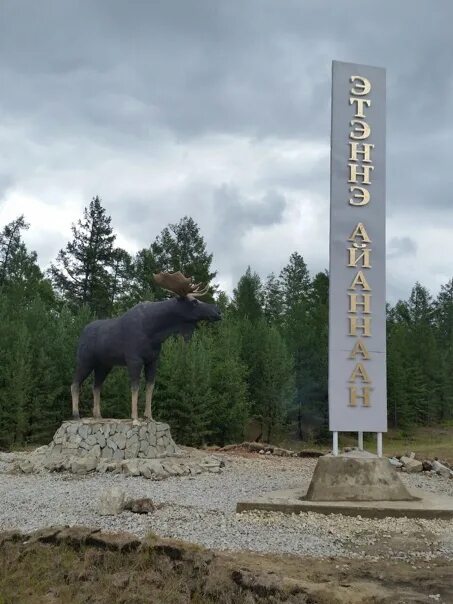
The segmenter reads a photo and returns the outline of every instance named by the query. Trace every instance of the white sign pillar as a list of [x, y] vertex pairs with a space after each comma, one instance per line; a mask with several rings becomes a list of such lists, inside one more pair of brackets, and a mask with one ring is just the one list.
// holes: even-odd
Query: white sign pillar
[[332, 77], [331, 178], [329, 328], [329, 425], [334, 437], [334, 451], [338, 449], [338, 431], [359, 432], [359, 449], [363, 444], [363, 432], [374, 432], [378, 434], [378, 454], [382, 455], [382, 433], [387, 431], [386, 364], [385, 226], [385, 69], [333, 61]]

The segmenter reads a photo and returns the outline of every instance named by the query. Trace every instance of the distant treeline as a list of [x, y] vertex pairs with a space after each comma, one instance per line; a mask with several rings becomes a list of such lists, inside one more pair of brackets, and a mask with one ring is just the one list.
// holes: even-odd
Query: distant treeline
[[[0, 448], [47, 442], [62, 420], [70, 418], [70, 391], [77, 339], [84, 325], [95, 318], [118, 315], [140, 301], [162, 299], [168, 294], [153, 285], [152, 272], [178, 270], [211, 287], [208, 299], [215, 300], [222, 310], [223, 320], [218, 324], [200, 326], [189, 345], [176, 338], [167, 342], [162, 351], [153, 402], [155, 417], [168, 422], [177, 441], [184, 444], [225, 443], [242, 440], [253, 423], [256, 437], [269, 441], [280, 438], [321, 439], [327, 434], [327, 380], [328, 272], [311, 275], [300, 253], [294, 252], [279, 275], [270, 274], [264, 283], [249, 267], [239, 280], [231, 299], [216, 286], [216, 274], [212, 268], [213, 258], [196, 223], [189, 216], [165, 227], [152, 243], [133, 256], [116, 245], [111, 219], [96, 196], [72, 230], [72, 238], [44, 274], [38, 265], [36, 253], [26, 249], [22, 236], [28, 225], [22, 215], [4, 227], [0, 234]], [[408, 300], [388, 308], [388, 380], [390, 425], [406, 430], [418, 424], [434, 423], [453, 417], [453, 280], [443, 286], [436, 300], [417, 282]], [[130, 413], [129, 383], [125, 369], [117, 369], [107, 378], [102, 395], [102, 412], [105, 417], [128, 417]], [[81, 410], [83, 415], [91, 414], [91, 389], [88, 381], [82, 391]]]

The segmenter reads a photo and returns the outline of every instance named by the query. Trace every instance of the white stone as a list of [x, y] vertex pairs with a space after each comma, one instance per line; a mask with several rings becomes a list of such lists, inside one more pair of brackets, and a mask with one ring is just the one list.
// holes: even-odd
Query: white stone
[[139, 448], [139, 444], [137, 441], [137, 443], [130, 445], [128, 444], [124, 452], [124, 456], [126, 459], [135, 458], [138, 456]]
[[82, 439], [82, 440], [86, 440], [88, 436], [88, 428], [87, 426], [82, 424], [83, 425], [79, 426], [78, 433]]
[[121, 468], [123, 473], [128, 476], [130, 475], [135, 476], [139, 476], [140, 474], [139, 460], [135, 458], [131, 459], [128, 459], [124, 460], [121, 464]]
[[112, 438], [107, 438], [107, 446], [111, 448], [114, 452], [118, 447], [117, 445], [112, 436]]
[[423, 466], [422, 462], [415, 459], [411, 459], [410, 457], [403, 456], [400, 460], [404, 467], [403, 467], [408, 473], [421, 472], [423, 471]]
[[114, 451], [113, 453], [113, 450], [111, 448], [106, 446], [106, 447], [103, 448], [101, 453], [101, 457], [105, 459], [112, 459]]
[[124, 451], [120, 449], [118, 449], [114, 451], [113, 458], [115, 460], [120, 461], [124, 459]]
[[392, 463], [390, 464], [397, 468], [401, 468], [403, 465], [397, 458], [393, 457], [394, 458], [389, 458], [389, 462]]
[[168, 476], [168, 474], [165, 470], [160, 462], [156, 460], [145, 460], [141, 461], [139, 466], [141, 473], [144, 477], [149, 479], [153, 478], [158, 479]]
[[91, 448], [89, 452], [91, 455], [91, 456], [99, 458], [101, 455], [101, 448], [99, 444], [96, 444]]
[[92, 434], [88, 436], [85, 441], [89, 446], [93, 446], [98, 442], [96, 436], [93, 434]]
[[71, 465], [71, 469], [72, 473], [79, 474], [83, 474], [87, 473], [96, 469], [98, 461], [95, 457], [87, 456], [78, 459], [74, 459]]
[[118, 448], [124, 450], [126, 446], [126, 437], [124, 433], [118, 432], [110, 439], [116, 444]]
[[98, 507], [98, 511], [100, 515], [116, 515], [122, 512], [124, 508], [126, 496], [124, 491], [118, 487], [112, 487], [102, 493], [99, 499]]
[[451, 472], [449, 468], [448, 468], [437, 460], [432, 461], [432, 469], [439, 475], [446, 478], [450, 477]]

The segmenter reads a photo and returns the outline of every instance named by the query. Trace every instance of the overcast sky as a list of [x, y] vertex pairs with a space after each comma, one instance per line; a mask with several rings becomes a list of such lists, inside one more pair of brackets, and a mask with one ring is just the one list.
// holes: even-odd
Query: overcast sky
[[387, 168], [388, 298], [406, 297], [417, 279], [435, 292], [453, 276], [453, 2], [449, 0], [270, 0], [52, 0], [0, 0], [0, 225], [23, 213], [31, 224], [26, 240], [38, 252], [41, 265], [45, 268], [70, 237], [70, 227], [94, 195], [99, 195], [112, 218], [119, 244], [132, 252], [149, 244], [165, 225], [189, 214], [197, 221], [213, 255], [220, 285], [230, 291], [249, 263], [261, 276], [280, 271], [292, 251], [300, 251], [313, 273], [328, 266], [330, 85], [332, 59], [386, 67], [388, 81]]

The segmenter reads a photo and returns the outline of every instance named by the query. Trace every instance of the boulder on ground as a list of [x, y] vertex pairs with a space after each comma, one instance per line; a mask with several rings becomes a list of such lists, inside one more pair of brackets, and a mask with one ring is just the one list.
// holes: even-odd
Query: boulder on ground
[[132, 512], [142, 514], [146, 514], [151, 513], [155, 511], [156, 507], [153, 502], [150, 498], [142, 498], [138, 499], [132, 499], [127, 501], [124, 507], [124, 509], [128, 510]]
[[99, 499], [98, 509], [99, 515], [116, 515], [122, 512], [124, 508], [125, 500], [125, 492], [118, 487], [112, 487], [102, 493]]
[[389, 458], [389, 460], [391, 465], [398, 469], [399, 467], [400, 469], [403, 465], [404, 464], [395, 457]]
[[451, 474], [451, 470], [445, 465], [436, 460], [435, 459], [432, 463], [432, 469], [439, 475], [443, 477], [449, 478]]
[[139, 458], [131, 458], [125, 460], [121, 462], [122, 473], [128, 476], [140, 476], [141, 471], [140, 473]]
[[433, 468], [433, 463], [428, 460], [424, 460], [422, 461], [423, 471], [430, 472]]
[[406, 456], [402, 456], [400, 460], [404, 467], [407, 472], [410, 473], [422, 472], [423, 470], [423, 465], [421, 461]]
[[85, 456], [87, 457], [74, 458], [71, 465], [71, 472], [75, 474], [85, 474], [95, 470], [98, 464], [98, 458], [90, 456]]

